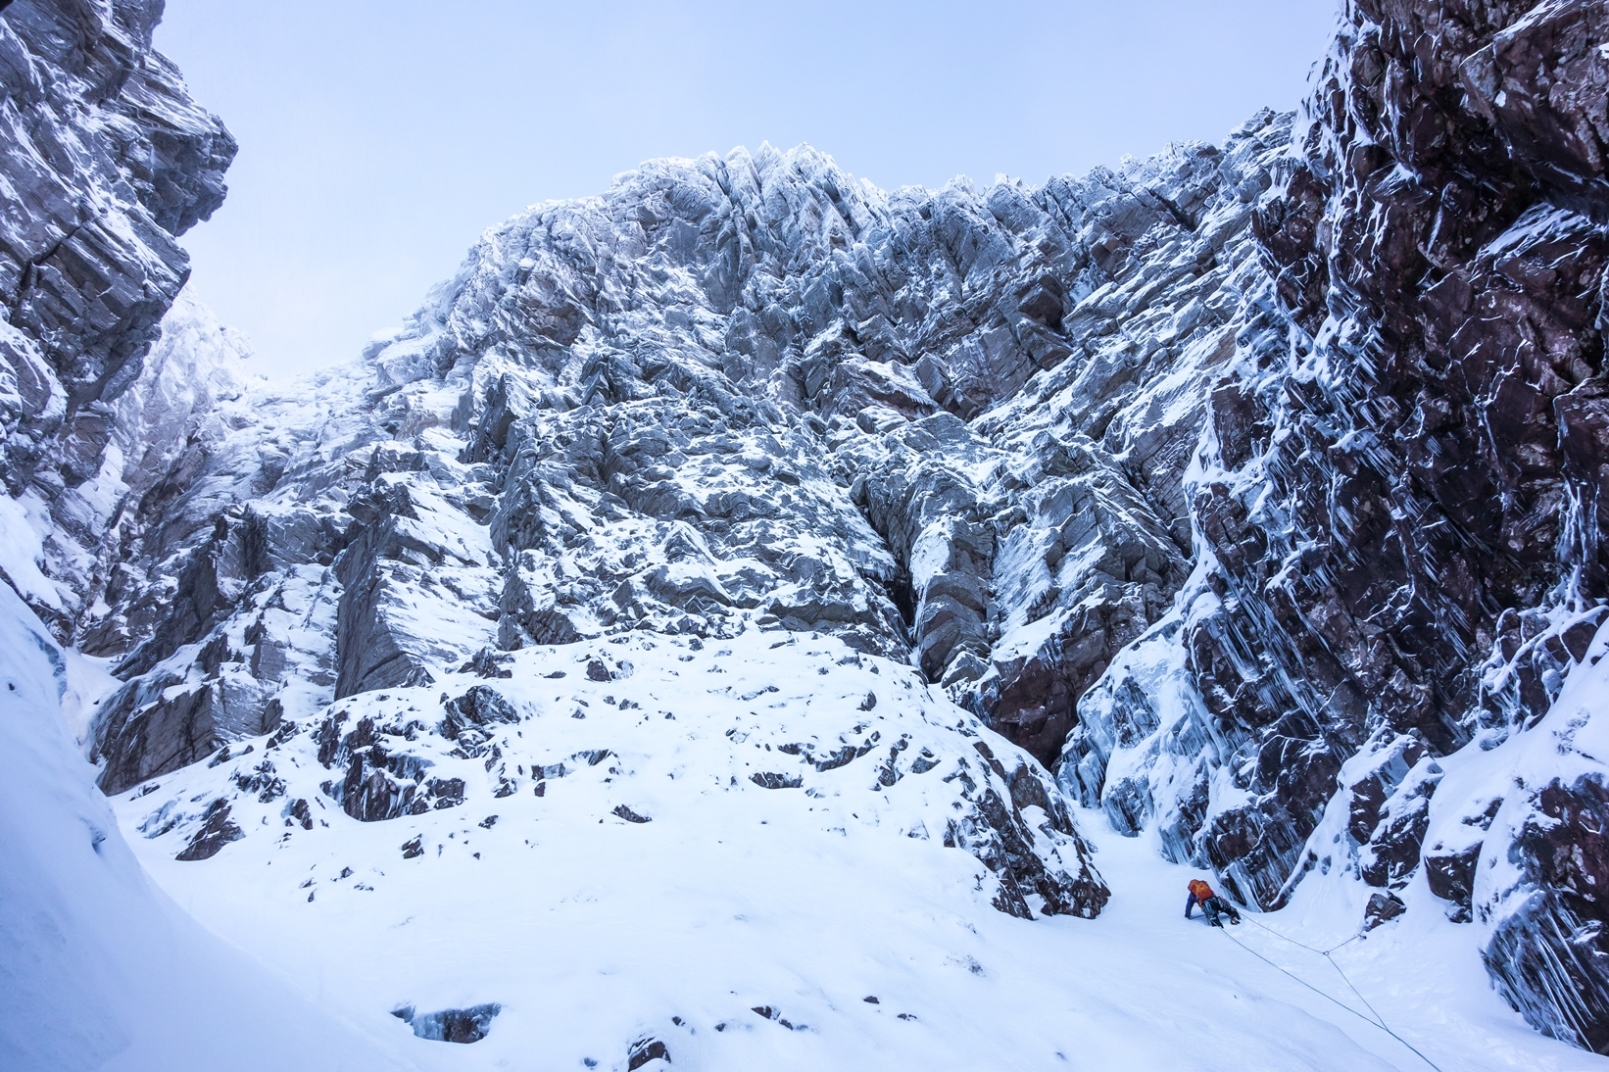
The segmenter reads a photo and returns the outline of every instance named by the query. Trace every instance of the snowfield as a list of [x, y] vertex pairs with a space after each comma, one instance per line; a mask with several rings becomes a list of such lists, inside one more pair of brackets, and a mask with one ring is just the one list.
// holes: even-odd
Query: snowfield
[[[1163, 862], [1153, 836], [1118, 838], [1098, 812], [1077, 814], [1113, 898], [1095, 920], [1059, 915], [1020, 919], [995, 908], [1004, 883], [969, 851], [957, 820], [1022, 756], [899, 664], [858, 654], [834, 640], [753, 628], [725, 642], [633, 635], [608, 642], [522, 650], [489, 667], [422, 688], [385, 690], [337, 701], [318, 719], [134, 789], [114, 801], [124, 833], [156, 880], [201, 921], [290, 979], [306, 998], [398, 1047], [425, 1069], [667, 1068], [720, 1069], [1403, 1069], [1429, 1065], [1364, 1018], [1372, 1009], [1442, 1069], [1606, 1069], [1609, 1061], [1535, 1035], [1490, 989], [1473, 947], [1438, 912], [1414, 912], [1334, 954], [1358, 993], [1319, 955], [1277, 936], [1325, 949], [1352, 936], [1369, 889], [1355, 881], [1304, 884], [1291, 908], [1224, 934], [1181, 917], [1188, 871]], [[341, 743], [368, 718], [373, 732], [416, 792], [362, 805], [401, 813], [365, 823], [343, 811]], [[412, 1010], [416, 1027], [432, 1013], [497, 1006], [481, 1040], [464, 1046], [419, 1037], [394, 1011]], [[1022, 811], [1042, 852], [1076, 870], [1081, 846], [1032, 804]], [[197, 843], [216, 852], [208, 859], [175, 859]]]
[[0, 584], [0, 868], [0, 1067], [9, 1072], [202, 1072], [256, 1072], [406, 1069], [414, 1066], [406, 1048], [353, 1027], [198, 926], [151, 883], [119, 833], [112, 811], [57, 716], [67, 685], [67, 660], [44, 628], [8, 585]]

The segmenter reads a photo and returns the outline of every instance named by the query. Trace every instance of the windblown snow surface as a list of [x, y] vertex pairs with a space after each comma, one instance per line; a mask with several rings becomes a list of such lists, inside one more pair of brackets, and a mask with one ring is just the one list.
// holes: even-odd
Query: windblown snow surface
[[[321, 1007], [401, 1047], [425, 1069], [980, 1069], [1419, 1070], [1431, 1065], [1368, 1019], [1377, 1016], [1442, 1069], [1602, 1070], [1609, 1061], [1537, 1035], [1491, 991], [1474, 949], [1439, 912], [1417, 911], [1323, 957], [1278, 935], [1324, 949], [1352, 938], [1368, 892], [1359, 882], [1304, 883], [1291, 908], [1223, 933], [1182, 917], [1187, 870], [1164, 863], [1150, 837], [1116, 837], [1098, 812], [1078, 814], [1114, 896], [1098, 918], [1014, 918], [990, 906], [991, 874], [969, 853], [943, 845], [959, 779], [986, 783], [1020, 754], [900, 664], [856, 653], [834, 640], [751, 627], [723, 642], [637, 635], [510, 654], [499, 678], [460, 672], [431, 686], [354, 695], [319, 712], [342, 734], [372, 718], [372, 736], [462, 791], [443, 789], [432, 809], [367, 824], [348, 817], [329, 794], [334, 731], [261, 737], [116, 798], [118, 819], [152, 876], [201, 921], [281, 972]], [[400, 1015], [496, 1006], [483, 1039], [465, 1046], [418, 1037]], [[204, 832], [211, 801], [228, 798], [232, 824], [276, 830], [223, 842], [209, 860], [174, 859]], [[479, 688], [495, 690], [497, 716], [428, 734], [449, 699]], [[1571, 678], [1582, 699], [1603, 695], [1609, 665]], [[1058, 836], [1044, 823], [1038, 850], [1053, 853]]]
[[9, 586], [0, 583], [0, 996], [0, 1068], [10, 1072], [73, 1072], [99, 1068], [124, 1072], [354, 1070], [411, 1068], [408, 1053], [388, 1039], [364, 1035], [298, 995], [266, 969], [207, 933], [151, 884], [120, 834], [110, 808], [57, 716], [67, 688], [67, 657]]

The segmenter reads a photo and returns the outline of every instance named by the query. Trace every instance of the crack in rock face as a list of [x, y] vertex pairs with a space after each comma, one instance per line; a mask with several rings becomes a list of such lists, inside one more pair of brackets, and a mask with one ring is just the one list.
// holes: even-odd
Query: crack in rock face
[[[245, 347], [180, 292], [187, 264], [174, 238], [218, 207], [234, 142], [149, 44], [160, 4], [21, 1], [0, 15], [0, 174], [27, 207], [0, 220], [0, 474], [7, 486], [5, 577], [63, 640], [114, 663], [121, 686], [98, 707], [89, 744], [108, 794], [152, 786], [140, 829], [198, 866], [265, 835], [319, 838], [331, 822], [388, 823], [387, 861], [425, 868], [447, 849], [423, 824], [510, 814], [588, 791], [587, 823], [652, 838], [677, 829], [676, 809], [636, 781], [649, 724], [672, 751], [701, 733], [724, 796], [847, 828], [869, 814], [978, 868], [977, 891], [1004, 913], [1095, 915], [1108, 897], [1067, 807], [1076, 798], [1262, 909], [1281, 908], [1304, 881], [1348, 881], [1372, 888], [1369, 925], [1427, 910], [1468, 926], [1500, 991], [1539, 1031], [1609, 1053], [1601, 681], [1609, 584], [1609, 391], [1605, 387], [1609, 10], [1588, 0], [1351, 0], [1301, 116], [1261, 113], [1217, 146], [1193, 144], [1077, 178], [880, 192], [807, 147], [645, 163], [596, 199], [540, 205], [492, 230], [404, 328], [304, 393], [245, 386], [236, 369]], [[816, 696], [750, 671], [779, 664], [816, 674]]]

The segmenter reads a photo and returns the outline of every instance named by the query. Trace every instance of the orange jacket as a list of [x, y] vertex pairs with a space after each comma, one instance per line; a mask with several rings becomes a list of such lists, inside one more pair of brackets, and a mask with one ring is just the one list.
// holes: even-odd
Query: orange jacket
[[1198, 879], [1192, 879], [1188, 884], [1188, 890], [1194, 897], [1197, 903], [1204, 903], [1214, 896], [1212, 889], [1205, 881]]

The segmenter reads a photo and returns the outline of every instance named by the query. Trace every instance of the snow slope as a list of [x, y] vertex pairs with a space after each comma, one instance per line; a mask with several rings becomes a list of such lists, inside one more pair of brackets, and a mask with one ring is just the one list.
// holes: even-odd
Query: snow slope
[[[1006, 768], [1022, 754], [925, 684], [914, 668], [855, 653], [835, 639], [751, 628], [726, 641], [635, 635], [575, 646], [527, 648], [476, 674], [462, 671], [430, 687], [380, 690], [333, 703], [337, 733], [307, 723], [142, 785], [115, 800], [120, 820], [150, 872], [200, 919], [282, 970], [311, 998], [406, 1047], [425, 1067], [448, 1069], [626, 1069], [664, 1048], [675, 1067], [702, 1069], [1424, 1069], [1400, 1043], [1181, 913], [1187, 871], [1162, 861], [1155, 836], [1115, 837], [1097, 812], [1082, 813], [1081, 829], [1105, 831], [1097, 864], [1115, 896], [1098, 918], [1015, 918], [990, 907], [998, 883], [976, 856], [945, 845], [967, 779], [992, 784], [980, 743]], [[1490, 991], [1474, 951], [1439, 914], [1425, 912], [1347, 946], [1336, 958], [1386, 1019], [1444, 1069], [1597, 1069], [1609, 1061], [1537, 1036]], [[417, 784], [460, 777], [460, 792], [438, 791], [430, 809], [362, 823], [337, 804], [338, 744], [368, 717], [390, 756], [428, 763]], [[1353, 884], [1312, 884], [1270, 926], [1341, 941], [1352, 933], [1366, 890]], [[394, 1009], [425, 1013], [498, 1004], [485, 1039], [463, 1046], [416, 1038]], [[1233, 937], [1332, 995], [1347, 992], [1322, 958], [1248, 924]], [[207, 836], [219, 799], [248, 836], [213, 843], [209, 860], [174, 859]], [[1034, 833], [1041, 855], [1076, 850], [1046, 823]], [[820, 762], [876, 735], [876, 747], [834, 766]], [[480, 718], [451, 720], [475, 687]]]
[[372, 1069], [409, 1067], [408, 1056], [322, 1012], [252, 961], [203, 931], [151, 884], [120, 834], [110, 807], [59, 722], [58, 705], [66, 684], [65, 658], [44, 627], [8, 586], [0, 585], [0, 852], [0, 1067], [10, 1072], [201, 1070]]

